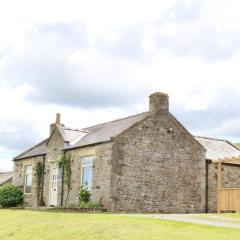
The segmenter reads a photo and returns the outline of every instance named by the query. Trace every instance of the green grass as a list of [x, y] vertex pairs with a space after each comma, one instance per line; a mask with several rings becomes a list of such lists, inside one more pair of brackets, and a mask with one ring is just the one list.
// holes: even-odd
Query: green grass
[[225, 217], [238, 218], [240, 219], [240, 213], [224, 213], [226, 214], [221, 214], [221, 216]]
[[143, 240], [157, 239], [164, 240], [235, 240], [240, 240], [240, 230], [227, 228], [206, 226], [207, 225], [200, 225], [155, 219], [133, 216], [114, 216], [110, 214], [81, 214], [73, 213], [51, 212], [44, 212], [21, 210], [0, 210], [0, 239], [3, 240], [16, 240], [20, 239], [29, 240], [41, 239], [48, 240], [69, 240], [83, 239], [100, 240]]

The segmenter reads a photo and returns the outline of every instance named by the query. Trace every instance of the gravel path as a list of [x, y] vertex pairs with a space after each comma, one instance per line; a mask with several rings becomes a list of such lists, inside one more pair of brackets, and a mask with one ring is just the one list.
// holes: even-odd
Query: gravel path
[[127, 216], [133, 216], [149, 218], [154, 218], [164, 220], [169, 220], [199, 224], [203, 224], [213, 226], [221, 227], [238, 228], [240, 229], [240, 218], [234, 218], [214, 215], [208, 214], [210, 215], [204, 214], [117, 214], [118, 216], [122, 215]]

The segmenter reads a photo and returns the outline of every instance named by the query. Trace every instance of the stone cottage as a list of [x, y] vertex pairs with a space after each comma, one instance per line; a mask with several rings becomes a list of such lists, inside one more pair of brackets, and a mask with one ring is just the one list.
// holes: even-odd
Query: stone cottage
[[[78, 130], [66, 127], [60, 122], [60, 114], [57, 114], [55, 123], [50, 125], [50, 134], [46, 139], [13, 159], [14, 163], [13, 183], [23, 189], [25, 203], [31, 206], [37, 206], [39, 194], [46, 206], [74, 206], [78, 204], [78, 190], [81, 185], [85, 185], [91, 190], [91, 201], [95, 203], [101, 202], [109, 211], [150, 212], [183, 213], [204, 212], [214, 212], [217, 208], [217, 174], [217, 167], [212, 161], [219, 158], [239, 156], [240, 150], [228, 141], [201, 137], [194, 137], [169, 111], [169, 98], [167, 94], [156, 92], [149, 97], [149, 111], [132, 116]], [[224, 164], [222, 170], [224, 174], [224, 184], [229, 187], [240, 187], [240, 169], [238, 165]], [[67, 153], [71, 158], [71, 188], [69, 194], [65, 185], [62, 168], [55, 163], [63, 153]], [[37, 188], [35, 169], [38, 162], [42, 164], [43, 172], [41, 176], [41, 186]]]

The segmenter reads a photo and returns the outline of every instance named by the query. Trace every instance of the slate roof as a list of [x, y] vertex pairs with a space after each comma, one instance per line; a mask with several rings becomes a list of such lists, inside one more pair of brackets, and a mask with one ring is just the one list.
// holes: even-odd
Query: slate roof
[[235, 145], [230, 142], [226, 140], [212, 138], [202, 137], [197, 136], [194, 138], [202, 144], [207, 150], [206, 155], [206, 159], [211, 160], [215, 160], [234, 157], [239, 157], [240, 155], [240, 149], [238, 149]]
[[0, 186], [5, 183], [9, 181], [10, 180], [11, 180], [13, 173], [11, 172], [0, 172]]
[[87, 133], [87, 131], [83, 130], [69, 128], [67, 127], [63, 127], [64, 133], [65, 131], [66, 140], [70, 145], [74, 145], [80, 138], [84, 137]]
[[14, 160], [26, 158], [42, 155], [46, 154], [46, 144], [48, 140], [48, 138], [46, 139], [29, 149], [19, 155], [14, 158]]
[[[116, 120], [100, 124], [90, 127], [82, 129], [74, 129], [66, 127], [59, 125], [58, 128], [66, 143], [65, 149], [71, 149], [80, 147], [88, 145], [111, 141], [111, 138], [118, 135], [130, 127], [134, 124], [142, 120], [148, 116], [148, 112], [139, 114]], [[240, 156], [240, 150], [235, 146], [229, 142], [225, 140], [216, 139], [203, 137], [195, 137], [196, 141], [207, 150], [206, 159], [215, 160], [220, 158]], [[17, 156], [14, 160], [16, 160], [46, 154], [46, 145], [48, 142], [49, 138], [48, 138], [38, 144], [25, 152]], [[172, 114], [171, 116], [177, 123], [181, 125]]]
[[87, 145], [103, 142], [110, 141], [112, 137], [116, 136], [123, 132], [125, 130], [132, 126], [134, 124], [142, 120], [149, 115], [147, 114], [149, 113], [142, 113], [125, 118], [124, 118], [113, 121], [97, 125], [83, 129], [88, 132], [87, 133], [84, 137], [80, 139], [72, 146], [69, 148], [75, 148]]
[[[135, 123], [140, 121], [149, 115], [147, 112], [146, 113], [142, 113], [128, 117], [108, 122], [82, 129], [74, 129], [58, 125], [57, 129], [58, 128], [63, 138], [67, 144], [66, 145], [65, 149], [77, 148], [80, 147], [93, 144], [110, 141], [112, 137], [116, 136], [122, 132], [127, 129]], [[49, 138], [48, 138], [21, 154], [14, 158], [14, 160], [19, 160], [25, 158], [42, 155], [46, 155], [46, 145], [48, 142]]]

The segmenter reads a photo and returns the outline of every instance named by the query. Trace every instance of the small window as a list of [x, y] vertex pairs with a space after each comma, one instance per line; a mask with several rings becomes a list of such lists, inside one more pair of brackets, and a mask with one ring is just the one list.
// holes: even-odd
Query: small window
[[91, 189], [92, 179], [92, 170], [93, 160], [93, 156], [84, 156], [86, 157], [82, 157], [82, 185], [88, 187], [88, 189]]
[[32, 187], [32, 166], [30, 165], [26, 166], [25, 167], [25, 183], [24, 192], [27, 193], [31, 193]]

